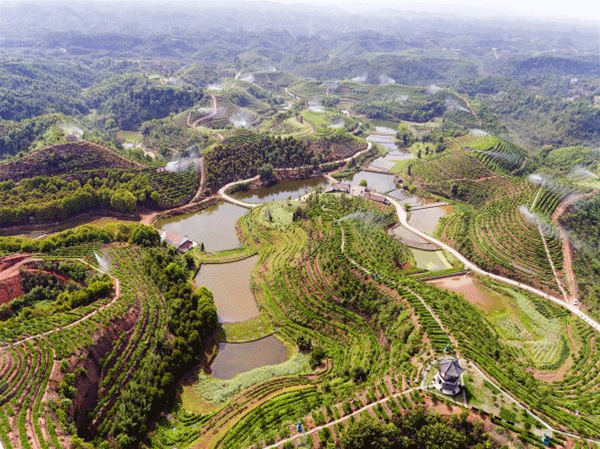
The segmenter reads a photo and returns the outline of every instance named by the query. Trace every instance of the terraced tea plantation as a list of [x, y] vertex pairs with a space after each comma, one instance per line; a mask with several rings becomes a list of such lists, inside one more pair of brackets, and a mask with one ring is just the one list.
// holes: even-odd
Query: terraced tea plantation
[[458, 200], [463, 203], [456, 212], [444, 218], [439, 230], [439, 234], [480, 267], [559, 294], [565, 281], [561, 275], [563, 257], [562, 246], [556, 230], [551, 222], [551, 216], [561, 200], [561, 194], [542, 185], [537, 185], [522, 177], [510, 173], [525, 165], [526, 159], [522, 151], [515, 146], [491, 136], [476, 138], [467, 136], [450, 141], [450, 147], [442, 153], [416, 162], [411, 170], [414, 181], [428, 191]]
[[[0, 370], [2, 377], [0, 384], [0, 440], [5, 448], [59, 448], [78, 443], [77, 432], [102, 436], [103, 440], [118, 438], [124, 448], [134, 444], [154, 414], [159, 401], [181, 375], [175, 365], [168, 365], [171, 356], [182, 366], [191, 361], [181, 361], [175, 351], [185, 351], [184, 345], [177, 343], [177, 350], [162, 338], [175, 318], [165, 304], [164, 287], [177, 285], [172, 274], [162, 275], [158, 265], [151, 262], [158, 252], [163, 260], [171, 260], [170, 270], [180, 270], [177, 275], [186, 279], [186, 265], [182, 258], [156, 247], [159, 241], [156, 231], [140, 225], [129, 227], [118, 225], [88, 233], [89, 245], [77, 242], [86, 233], [69, 231], [52, 238], [29, 244], [31, 249], [44, 248], [49, 239], [65, 249], [59, 257], [56, 251], [45, 251], [40, 255], [41, 259], [58, 265], [61, 272], [75, 273], [76, 264], [110, 278], [108, 297], [91, 298], [90, 304], [63, 306], [64, 294], [46, 299], [43, 306], [27, 306], [1, 322]], [[204, 338], [215, 327], [203, 312], [197, 312], [205, 331], [191, 338]], [[211, 297], [204, 307], [212, 307], [213, 321], [217, 317]], [[141, 402], [131, 401], [132, 395], [144, 394]], [[81, 292], [85, 294], [95, 287], [92, 283]], [[157, 366], [160, 349], [162, 367]], [[172, 330], [177, 334], [185, 336], [181, 330]], [[79, 292], [75, 292], [73, 298], [80, 298]]]
[[[82, 141], [52, 146], [0, 164], [0, 225], [7, 234], [33, 233], [0, 238], [0, 440], [3, 449], [126, 449], [348, 448], [344, 443], [356, 427], [387, 424], [388, 430], [407, 419], [421, 420], [420, 427], [436, 424], [441, 436], [452, 427], [486, 443], [451, 447], [538, 448], [548, 433], [553, 447], [591, 446], [600, 439], [600, 359], [598, 334], [572, 310], [577, 291], [571, 254], [559, 224], [569, 194], [593, 197], [586, 183], [545, 175], [569, 157], [587, 151], [545, 149], [537, 154], [475, 128], [483, 122], [466, 97], [448, 88], [399, 85], [382, 72], [376, 85], [361, 79], [318, 82], [278, 71], [244, 72], [221, 66], [230, 76], [208, 87], [201, 103], [145, 124], [136, 136], [155, 133], [130, 153]], [[223, 186], [236, 180], [242, 189], [259, 189], [292, 178], [320, 175], [319, 188], [299, 199], [247, 204], [220, 191]], [[184, 213], [204, 215], [194, 241], [166, 233], [164, 243], [154, 227], [119, 220], [141, 219], [145, 223]], [[450, 397], [437, 392], [433, 380], [443, 357], [456, 357], [464, 369], [461, 394]], [[111, 215], [111, 219], [46, 236], [44, 223], [60, 224], [90, 211]], [[213, 252], [203, 224], [236, 230], [231, 248]], [[205, 207], [225, 199], [237, 205], [239, 221], [224, 224]], [[393, 173], [370, 164], [392, 147]], [[231, 301], [249, 316], [228, 318], [219, 307]], [[469, 284], [459, 295], [444, 285], [445, 281]], [[381, 133], [385, 126], [386, 148], [364, 135]], [[323, 187], [324, 171], [329, 183], [339, 179], [354, 184]], [[393, 229], [402, 226], [410, 238], [395, 238]], [[191, 155], [166, 164], [165, 155]], [[383, 177], [388, 197], [376, 191]], [[425, 418], [432, 411], [452, 418]], [[243, 276], [230, 266], [244, 263]], [[424, 229], [431, 216], [440, 224]], [[172, 132], [178, 148], [167, 146]], [[219, 277], [231, 268], [235, 278]]]

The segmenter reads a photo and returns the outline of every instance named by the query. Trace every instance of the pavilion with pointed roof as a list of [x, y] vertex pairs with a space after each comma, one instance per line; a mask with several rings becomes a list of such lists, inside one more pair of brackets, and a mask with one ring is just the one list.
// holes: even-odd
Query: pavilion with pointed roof
[[434, 386], [443, 393], [449, 395], [455, 395], [459, 393], [461, 389], [461, 375], [465, 371], [460, 365], [459, 361], [453, 358], [444, 358], [439, 362], [438, 369], [438, 373], [436, 373], [434, 380]]

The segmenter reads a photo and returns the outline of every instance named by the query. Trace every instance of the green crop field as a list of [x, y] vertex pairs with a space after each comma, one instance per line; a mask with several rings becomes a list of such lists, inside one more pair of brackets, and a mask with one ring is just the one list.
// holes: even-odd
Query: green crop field
[[[199, 5], [158, 10], [152, 5], [70, 4], [68, 8], [38, 7], [35, 27], [25, 4], [2, 9], [0, 77], [0, 444], [3, 449], [365, 449], [369, 448], [522, 449], [539, 448], [592, 449], [600, 439], [600, 339], [594, 319], [600, 318], [600, 127], [597, 28], [576, 20], [565, 23], [462, 18], [457, 22], [438, 15], [367, 11], [350, 15], [342, 8], [305, 8], [301, 5]], [[459, 395], [446, 395], [437, 379], [445, 357], [457, 358], [463, 370]]]

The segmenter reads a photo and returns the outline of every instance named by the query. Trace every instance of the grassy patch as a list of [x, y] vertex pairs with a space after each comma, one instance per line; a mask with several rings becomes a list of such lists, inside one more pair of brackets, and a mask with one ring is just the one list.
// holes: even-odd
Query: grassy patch
[[435, 152], [435, 148], [433, 144], [432, 143], [416, 142], [409, 148], [413, 154], [417, 155], [420, 150], [423, 158], [428, 154], [434, 154]]
[[282, 364], [270, 366], [265, 366], [240, 374], [233, 378], [225, 380], [221, 379], [216, 379], [201, 373], [198, 382], [194, 387], [199, 393], [204, 401], [214, 404], [222, 404], [230, 398], [241, 391], [253, 385], [269, 380], [270, 378], [310, 372], [309, 360], [309, 356], [301, 353], [296, 353], [292, 358]]
[[226, 323], [222, 324], [222, 340], [229, 342], [243, 342], [256, 340], [273, 333], [273, 329], [270, 323], [267, 322], [260, 316], [246, 321], [233, 323]]
[[298, 201], [282, 201], [270, 203], [264, 206], [260, 212], [258, 217], [261, 224], [271, 226], [286, 227], [292, 224], [294, 210], [298, 204]]
[[389, 170], [394, 173], [399, 173], [404, 172], [407, 168], [411, 161], [411, 159], [407, 159], [403, 160], [400, 160], [395, 162], [394, 166]]
[[181, 398], [182, 407], [187, 411], [198, 414], [209, 412], [216, 409], [216, 405], [206, 401], [198, 391], [196, 387], [192, 385], [185, 385], [182, 389], [180, 398]]
[[215, 252], [202, 252], [197, 246], [191, 254], [194, 256], [199, 263], [208, 264], [226, 263], [233, 262], [247, 258], [255, 254], [254, 250], [248, 247], [237, 248]]
[[117, 134], [117, 139], [123, 143], [137, 144], [141, 143], [141, 133], [133, 131], [119, 131]]
[[332, 124], [328, 117], [326, 113], [319, 113], [306, 110], [302, 111], [303, 118], [316, 126], [326, 127]]

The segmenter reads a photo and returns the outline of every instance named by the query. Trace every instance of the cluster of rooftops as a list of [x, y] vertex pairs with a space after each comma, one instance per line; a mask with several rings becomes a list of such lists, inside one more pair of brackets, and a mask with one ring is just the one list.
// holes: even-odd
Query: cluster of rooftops
[[359, 186], [353, 185], [349, 183], [341, 182], [342, 183], [337, 183], [327, 189], [326, 192], [340, 192], [349, 194], [352, 196], [357, 196], [363, 197], [369, 200], [375, 201], [384, 204], [389, 204], [389, 200], [385, 196], [375, 192], [364, 186]]

